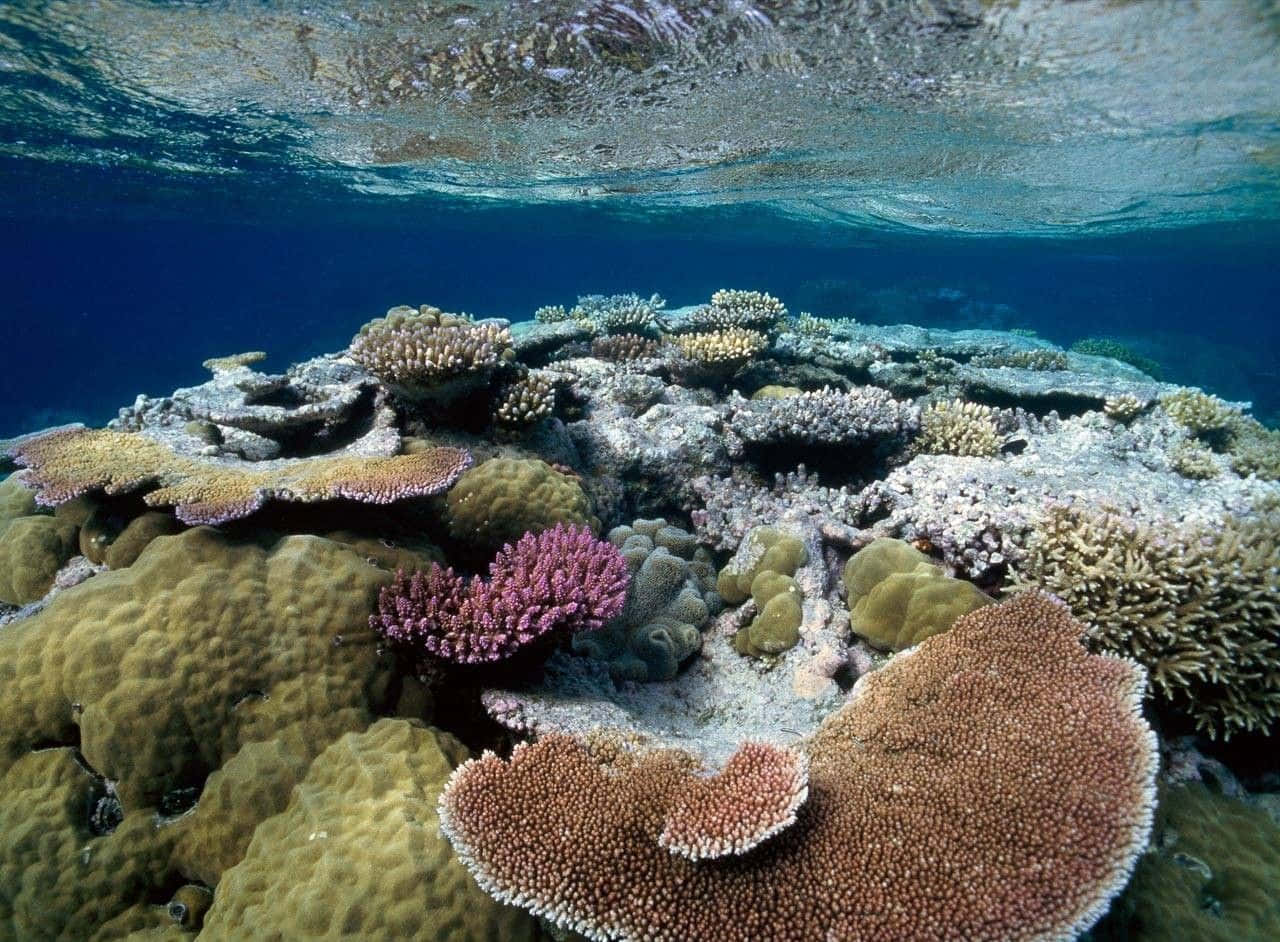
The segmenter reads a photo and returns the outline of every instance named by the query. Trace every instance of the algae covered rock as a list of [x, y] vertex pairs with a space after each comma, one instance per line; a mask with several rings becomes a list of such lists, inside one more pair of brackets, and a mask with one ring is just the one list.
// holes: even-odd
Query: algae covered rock
[[1170, 789], [1163, 797], [1157, 813], [1157, 834], [1146, 854], [1140, 858], [1129, 887], [1113, 905], [1109, 916], [1093, 933], [1098, 942], [1191, 939], [1201, 942], [1231, 942], [1280, 938], [1280, 899], [1274, 889], [1280, 885], [1280, 829], [1267, 813], [1244, 802], [1221, 795], [1198, 782]]
[[448, 525], [453, 536], [478, 548], [492, 550], [519, 539], [525, 532], [540, 532], [561, 523], [585, 525], [598, 530], [599, 522], [593, 515], [588, 497], [576, 479], [555, 469], [542, 460], [494, 458], [465, 472], [449, 492], [446, 501]]
[[853, 631], [877, 647], [898, 651], [915, 645], [932, 635], [948, 629], [957, 618], [992, 602], [991, 598], [970, 583], [944, 575], [928, 557], [904, 541], [880, 537], [850, 558], [843, 573]]
[[608, 533], [609, 542], [620, 549], [632, 575], [624, 610], [603, 629], [576, 634], [571, 644], [577, 653], [606, 662], [614, 678], [638, 681], [669, 680], [675, 676], [681, 664], [702, 647], [701, 629], [713, 611], [719, 608], [720, 600], [714, 589], [715, 571], [709, 553], [696, 545], [694, 535], [660, 520], [636, 520], [632, 526], [620, 526]]
[[200, 937], [212, 940], [254, 938], [285, 939], [349, 937], [370, 940], [426, 939], [461, 942], [483, 939], [533, 939], [536, 925], [531, 917], [494, 901], [476, 885], [440, 832], [436, 806], [438, 794], [467, 751], [452, 736], [403, 720], [383, 719], [363, 733], [347, 733], [318, 756], [293, 794], [286, 810], [259, 825], [243, 860], [223, 875]]
[[751, 624], [739, 630], [734, 637], [734, 646], [739, 653], [756, 656], [779, 654], [793, 647], [799, 640], [799, 627], [803, 619], [803, 595], [792, 578], [798, 568], [807, 562], [809, 554], [800, 540], [770, 527], [760, 526], [748, 532], [738, 550], [718, 575], [717, 588], [722, 598], [732, 604], [753, 598], [757, 613]]

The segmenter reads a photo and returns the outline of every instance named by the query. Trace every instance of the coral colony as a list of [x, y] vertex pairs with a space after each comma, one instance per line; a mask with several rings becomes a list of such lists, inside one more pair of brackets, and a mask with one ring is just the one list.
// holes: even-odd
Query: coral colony
[[[1280, 708], [1280, 438], [1237, 404], [1156, 379], [1157, 366], [1100, 342], [1063, 351], [1024, 332], [926, 330], [795, 315], [769, 293], [733, 289], [684, 309], [633, 293], [545, 305], [517, 323], [402, 305], [362, 327], [346, 350], [263, 374], [260, 351], [209, 359], [207, 382], [123, 407], [107, 428], [58, 427], [2, 443], [13, 469], [0, 494], [0, 938], [380, 938], [656, 940], [853, 940], [1138, 938], [1141, 926], [1253, 939], [1280, 936], [1271, 888], [1280, 872], [1278, 829], [1213, 749], [1276, 734]], [[552, 30], [536, 48], [601, 43], [631, 22], [621, 9], [575, 38]], [[679, 41], [686, 24], [648, 14], [634, 26]]]

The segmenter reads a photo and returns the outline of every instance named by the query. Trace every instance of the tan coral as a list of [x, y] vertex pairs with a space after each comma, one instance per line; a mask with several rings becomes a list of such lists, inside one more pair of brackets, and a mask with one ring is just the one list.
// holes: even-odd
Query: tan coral
[[27, 468], [22, 474], [25, 482], [37, 489], [39, 503], [59, 504], [99, 490], [112, 496], [160, 484], [143, 496], [149, 506], [174, 506], [177, 518], [189, 524], [215, 524], [248, 516], [272, 499], [299, 502], [345, 499], [377, 504], [438, 493], [448, 488], [471, 463], [467, 450], [441, 446], [410, 455], [371, 458], [323, 457], [278, 461], [261, 470], [202, 460], [178, 454], [140, 433], [78, 428], [51, 432], [25, 439], [11, 450], [16, 460]]
[[683, 356], [704, 366], [737, 367], [768, 348], [768, 338], [758, 331], [734, 327], [726, 329], [704, 333], [682, 335], [676, 338], [676, 344]]
[[999, 453], [1000, 439], [996, 423], [996, 410], [982, 404], [956, 399], [951, 401], [934, 402], [921, 415], [921, 433], [917, 444], [922, 452], [934, 454], [949, 454], [964, 457], [992, 457]]
[[1077, 641], [1085, 628], [1049, 597], [1030, 592], [1010, 602], [981, 609], [860, 681], [852, 698], [801, 747], [809, 759], [809, 793], [793, 824], [747, 855], [697, 862], [670, 853], [658, 843], [667, 814], [682, 798], [682, 779], [665, 759], [612, 764], [567, 736], [555, 735], [518, 748], [508, 762], [490, 754], [460, 766], [441, 797], [441, 824], [463, 860], [487, 891], [595, 939], [792, 940], [796, 942], [962, 938], [977, 940], [1069, 939], [1091, 926], [1126, 881], [1150, 831], [1158, 758], [1155, 737], [1141, 717], [1144, 671], [1128, 661], [1088, 654]]

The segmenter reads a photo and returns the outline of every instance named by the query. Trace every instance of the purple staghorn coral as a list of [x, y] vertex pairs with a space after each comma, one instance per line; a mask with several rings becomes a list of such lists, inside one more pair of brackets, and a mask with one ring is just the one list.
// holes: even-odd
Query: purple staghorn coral
[[538, 639], [558, 630], [567, 633], [601, 628], [621, 611], [628, 585], [628, 567], [616, 547], [594, 537], [589, 528], [562, 524], [541, 533], [527, 533], [514, 544], [506, 544], [489, 565], [489, 579], [467, 578], [434, 563], [430, 570], [407, 576], [399, 571], [394, 583], [381, 590], [377, 612], [369, 618], [371, 626], [392, 641], [434, 658], [464, 665], [503, 660]]

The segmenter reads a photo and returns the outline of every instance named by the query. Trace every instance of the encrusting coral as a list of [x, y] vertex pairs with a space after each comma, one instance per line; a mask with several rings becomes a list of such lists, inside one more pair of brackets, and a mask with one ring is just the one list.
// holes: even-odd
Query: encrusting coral
[[1092, 647], [1129, 656], [1149, 668], [1154, 694], [1194, 719], [1198, 728], [1212, 736], [1228, 737], [1237, 731], [1270, 731], [1280, 716], [1280, 599], [1280, 508], [1262, 508], [1252, 517], [1226, 519], [1213, 528], [1144, 525], [1112, 513], [1091, 512], [1057, 505], [1039, 523], [1016, 575], [1018, 584], [1038, 586], [1056, 594], [1091, 626], [1087, 637]]
[[417, 656], [470, 665], [504, 659], [553, 632], [569, 633], [600, 628], [622, 610], [628, 583], [627, 565], [615, 546], [596, 539], [588, 528], [561, 524], [540, 533], [528, 533], [499, 551], [489, 567], [488, 579], [462, 577], [437, 564], [408, 578], [402, 571], [379, 595], [377, 612], [370, 617], [370, 626]]
[[262, 462], [262, 470], [183, 456], [140, 433], [78, 428], [53, 430], [22, 439], [11, 447], [10, 455], [27, 469], [21, 473], [22, 480], [36, 490], [39, 504], [56, 505], [99, 490], [111, 496], [151, 488], [142, 498], [150, 506], [173, 506], [176, 517], [188, 524], [218, 524], [250, 515], [270, 500], [309, 502], [341, 499], [377, 504], [436, 494], [448, 488], [471, 464], [470, 454], [464, 449], [441, 446], [410, 455], [375, 458], [321, 457]]
[[777, 794], [776, 753], [729, 774], [742, 782], [732, 789], [689, 788], [694, 760], [677, 752], [601, 754], [559, 733], [517, 748], [508, 761], [488, 753], [459, 767], [440, 796], [440, 823], [461, 859], [489, 893], [597, 940], [668, 938], [707, 940], [911, 940], [948, 937], [987, 940], [1070, 938], [1092, 925], [1126, 881], [1150, 831], [1158, 757], [1155, 738], [1141, 717], [1144, 672], [1130, 661], [1088, 654], [1077, 642], [1085, 628], [1049, 597], [1029, 592], [1010, 602], [981, 609], [860, 681], [850, 701], [799, 747], [809, 761], [808, 792], [792, 822], [747, 853], [697, 861], [671, 852], [660, 839], [673, 814], [690, 815], [690, 803], [704, 802], [694, 820], [722, 821], [724, 798], [741, 794], [728, 819], [742, 818], [758, 795], [746, 784], [754, 778], [765, 797]]

